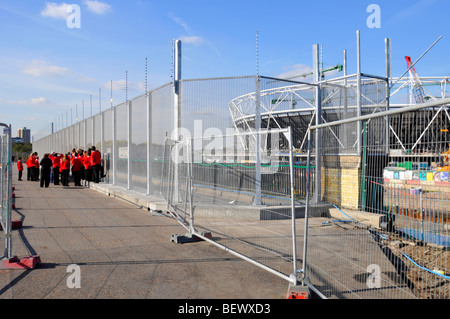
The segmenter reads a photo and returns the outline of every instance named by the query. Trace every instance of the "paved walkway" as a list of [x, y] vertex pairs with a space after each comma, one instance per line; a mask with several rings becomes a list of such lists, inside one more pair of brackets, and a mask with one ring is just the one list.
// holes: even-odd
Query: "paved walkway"
[[[178, 245], [170, 241], [171, 234], [185, 234], [184, 230], [175, 220], [161, 216], [155, 216], [145, 210], [88, 188], [55, 186], [40, 189], [39, 182], [19, 181], [15, 179], [16, 209], [13, 213], [13, 219], [23, 220], [23, 228], [13, 231], [13, 254], [20, 258], [36, 254], [40, 256], [42, 263], [40, 267], [30, 270], [0, 270], [0, 299], [40, 299], [135, 298], [158, 299], [285, 299], [288, 288], [287, 282], [223, 251], [206, 242]], [[68, 288], [73, 273], [68, 271], [69, 265], [78, 265], [80, 270], [80, 288]], [[0, 242], [4, 243], [4, 235], [1, 231]]]

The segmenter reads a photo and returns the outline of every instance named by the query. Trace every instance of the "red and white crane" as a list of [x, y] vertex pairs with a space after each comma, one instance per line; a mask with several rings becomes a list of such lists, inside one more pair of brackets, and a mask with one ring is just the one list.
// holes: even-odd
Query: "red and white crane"
[[411, 105], [413, 103], [412, 98], [413, 95], [416, 103], [417, 104], [425, 103], [426, 101], [425, 91], [424, 90], [422, 84], [418, 75], [414, 67], [411, 67], [413, 64], [411, 60], [410, 56], [405, 56], [405, 57], [409, 71], [410, 79], [411, 90], [410, 103]]

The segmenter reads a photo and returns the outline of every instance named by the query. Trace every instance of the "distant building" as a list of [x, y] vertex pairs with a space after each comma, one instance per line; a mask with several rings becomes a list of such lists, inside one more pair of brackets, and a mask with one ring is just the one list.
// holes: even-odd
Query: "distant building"
[[30, 143], [31, 141], [31, 130], [24, 127], [25, 128], [18, 129], [18, 137], [22, 138], [23, 139], [24, 143]]
[[19, 137], [12, 137], [12, 141], [13, 145], [15, 143], [24, 143], [24, 142], [23, 138]]

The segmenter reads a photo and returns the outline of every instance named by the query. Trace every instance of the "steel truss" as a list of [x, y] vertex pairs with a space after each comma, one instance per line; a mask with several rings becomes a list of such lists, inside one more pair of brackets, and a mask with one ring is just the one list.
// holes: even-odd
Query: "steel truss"
[[[304, 150], [307, 137], [307, 128], [314, 123], [316, 115], [316, 107], [312, 92], [317, 85], [328, 90], [322, 94], [322, 111], [321, 118], [323, 123], [347, 118], [355, 116], [357, 107], [357, 91], [356, 74], [343, 77], [322, 81], [317, 84], [309, 83], [302, 83], [261, 90], [260, 95], [260, 101], [261, 109], [260, 114], [262, 127], [266, 129], [292, 126], [294, 138], [294, 147], [300, 152]], [[390, 145], [396, 145], [405, 152], [419, 153], [424, 151], [440, 153], [447, 145], [437, 145], [430, 142], [445, 132], [441, 132], [440, 127], [450, 128], [450, 120], [449, 105], [443, 105], [437, 108], [429, 109], [406, 113], [401, 116], [390, 119]], [[362, 107], [362, 114], [369, 114], [390, 109], [403, 108], [415, 104], [412, 95], [412, 90], [420, 81], [427, 100], [436, 101], [447, 97], [447, 85], [450, 81], [449, 77], [417, 77], [413, 83], [410, 78], [390, 78], [388, 83], [395, 83], [395, 87], [390, 90], [388, 102], [380, 88], [376, 88], [369, 94], [361, 93]], [[229, 104], [229, 109], [235, 128], [254, 130], [255, 121], [256, 93], [253, 92], [233, 99]], [[376, 84], [373, 78], [362, 79], [361, 86], [368, 87], [372, 84]], [[333, 134], [342, 148], [346, 147], [337, 134]], [[408, 102], [404, 103], [393, 103], [394, 100], [401, 100], [406, 98]], [[414, 130], [414, 134], [404, 134], [405, 130]], [[434, 95], [427, 87], [434, 86]], [[446, 140], [439, 137], [437, 140]], [[403, 138], [407, 135], [408, 139]]]

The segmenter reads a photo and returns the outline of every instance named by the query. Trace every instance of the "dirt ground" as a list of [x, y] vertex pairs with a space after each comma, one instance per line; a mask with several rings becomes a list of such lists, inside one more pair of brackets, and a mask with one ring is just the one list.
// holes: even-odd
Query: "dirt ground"
[[[411, 289], [418, 298], [423, 299], [450, 299], [450, 250], [445, 247], [434, 245], [424, 244], [420, 242], [407, 241], [397, 236], [392, 236], [387, 244], [394, 255], [398, 258], [395, 266], [399, 272], [409, 283]], [[438, 274], [432, 273], [433, 271]]]

